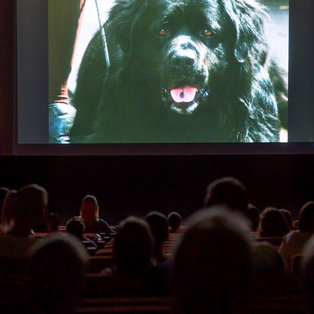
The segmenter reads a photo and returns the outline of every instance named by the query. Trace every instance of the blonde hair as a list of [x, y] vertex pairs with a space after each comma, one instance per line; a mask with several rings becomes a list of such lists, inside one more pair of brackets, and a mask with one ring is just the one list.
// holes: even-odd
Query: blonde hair
[[86, 226], [87, 227], [92, 227], [99, 217], [99, 209], [98, 202], [95, 196], [91, 195], [86, 195], [83, 199], [81, 204], [80, 213], [81, 218], [83, 219]]

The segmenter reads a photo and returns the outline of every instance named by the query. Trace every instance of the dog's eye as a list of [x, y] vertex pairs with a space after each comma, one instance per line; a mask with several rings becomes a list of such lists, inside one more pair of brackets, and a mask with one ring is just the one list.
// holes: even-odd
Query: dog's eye
[[202, 33], [204, 36], [208, 36], [208, 37], [212, 35], [212, 32], [208, 29], [204, 29], [202, 32]]
[[166, 36], [167, 35], [167, 31], [165, 29], [161, 29], [158, 34], [160, 36]]

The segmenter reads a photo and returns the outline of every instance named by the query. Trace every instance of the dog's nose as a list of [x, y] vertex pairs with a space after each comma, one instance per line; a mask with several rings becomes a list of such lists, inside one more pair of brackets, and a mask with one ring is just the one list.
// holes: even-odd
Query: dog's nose
[[196, 57], [193, 51], [187, 50], [184, 50], [176, 52], [171, 56], [171, 62], [173, 66], [178, 67], [190, 67], [194, 65], [196, 60]]

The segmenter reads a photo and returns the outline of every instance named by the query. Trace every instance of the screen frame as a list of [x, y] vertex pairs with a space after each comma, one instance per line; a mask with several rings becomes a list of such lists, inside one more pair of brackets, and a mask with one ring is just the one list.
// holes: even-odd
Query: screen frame
[[[134, 155], [244, 155], [283, 154], [314, 154], [314, 142], [308, 142], [268, 143], [182, 143], [118, 144], [44, 144], [48, 136], [48, 130], [36, 144], [26, 141], [18, 141], [19, 136], [18, 119], [26, 116], [19, 111], [18, 103], [19, 93], [18, 79], [16, 78], [15, 82], [17, 91], [13, 108], [13, 134], [12, 155], [19, 155]], [[313, 53], [313, 40], [310, 34], [311, 24], [313, 27], [313, 21], [310, 17], [311, 0], [290, 0], [289, 10], [289, 116], [300, 121], [309, 119], [304, 112], [301, 114], [298, 106], [290, 106], [292, 103], [296, 104], [299, 98], [303, 100], [301, 107], [304, 108], [311, 105], [311, 100], [313, 95], [310, 91], [313, 86], [313, 63], [311, 57]], [[24, 64], [18, 56], [19, 43], [18, 22], [16, 17], [15, 54], [16, 68], [15, 75], [17, 76], [19, 72], [19, 68]], [[41, 106], [39, 118], [43, 116], [42, 123], [48, 125], [48, 107]], [[47, 48], [47, 28], [43, 27], [39, 34], [42, 43], [46, 43]], [[299, 52], [293, 47], [300, 46], [306, 47], [302, 53]], [[41, 1], [41, 12], [44, 12], [44, 7], [47, 6], [47, 1]], [[35, 104], [40, 95], [29, 95]], [[45, 49], [38, 49], [38, 55], [45, 53]], [[48, 65], [43, 62], [40, 67], [46, 67], [48, 72]], [[42, 14], [41, 17], [43, 21], [49, 17]], [[34, 84], [31, 79], [27, 84]], [[35, 54], [33, 61], [38, 59]], [[16, 16], [18, 8], [16, 3]]]

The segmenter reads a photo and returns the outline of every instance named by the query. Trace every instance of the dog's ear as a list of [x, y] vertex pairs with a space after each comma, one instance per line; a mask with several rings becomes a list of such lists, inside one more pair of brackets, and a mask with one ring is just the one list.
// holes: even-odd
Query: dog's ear
[[138, 23], [139, 17], [143, 15], [145, 10], [147, 6], [147, 1], [138, 1], [118, 0], [111, 10], [108, 19], [106, 28], [107, 28], [110, 37], [113, 38], [113, 42], [119, 45], [124, 54], [129, 55], [132, 49], [133, 36], [134, 36], [133, 32], [136, 24]]
[[222, 0], [223, 5], [228, 15], [235, 27], [236, 33], [236, 42], [234, 52], [235, 57], [238, 62], [242, 63], [246, 61], [251, 50], [261, 42], [263, 34], [263, 24], [260, 15], [265, 14], [261, 6], [257, 4], [254, 0]]

